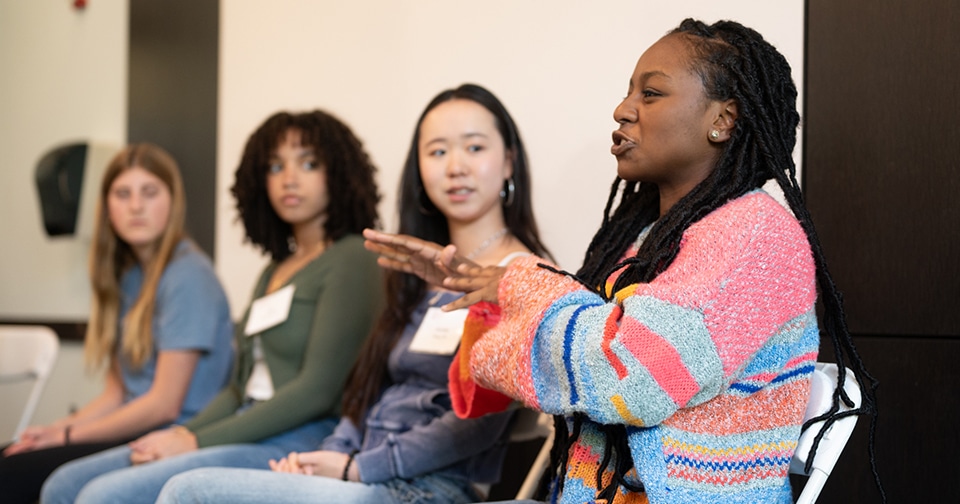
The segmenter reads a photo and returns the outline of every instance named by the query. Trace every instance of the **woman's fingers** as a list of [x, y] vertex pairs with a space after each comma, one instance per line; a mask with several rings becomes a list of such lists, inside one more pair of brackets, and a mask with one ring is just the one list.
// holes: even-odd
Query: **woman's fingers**
[[156, 455], [152, 452], [140, 451], [131, 451], [130, 456], [130, 460], [133, 465], [136, 465], [144, 463], [153, 461], [157, 459]]
[[479, 290], [485, 287], [490, 281], [490, 279], [486, 277], [448, 277], [443, 281], [442, 286], [450, 290], [467, 293]]
[[384, 268], [391, 269], [407, 273], [414, 273], [414, 267], [408, 262], [393, 259], [383, 256], [382, 256], [377, 259], [377, 264]]
[[483, 300], [483, 297], [479, 290], [474, 292], [468, 293], [454, 301], [441, 307], [442, 311], [451, 311], [463, 308], [468, 308], [474, 304]]
[[[379, 255], [378, 264], [382, 267], [416, 275], [429, 283], [462, 292], [471, 292], [483, 289], [493, 282], [497, 282], [505, 269], [497, 266], [482, 266], [459, 254], [456, 246], [450, 245], [443, 247], [431, 242], [405, 235], [396, 235], [367, 229], [362, 233], [366, 239], [365, 248]], [[477, 300], [490, 299], [489, 288]], [[462, 306], [476, 296], [470, 296], [456, 303]]]
[[9, 456], [33, 450], [33, 441], [20, 441], [12, 444], [5, 449], [3, 453], [5, 456]]
[[270, 460], [268, 462], [271, 469], [276, 472], [297, 473], [300, 471], [296, 462], [296, 453], [292, 452], [286, 457], [282, 458], [278, 461]]
[[481, 301], [497, 303], [498, 297], [499, 282], [506, 269], [502, 267], [490, 266], [488, 267], [465, 267], [459, 268], [457, 277], [449, 277], [444, 281], [443, 286], [449, 289], [468, 293], [459, 299], [443, 307], [444, 312], [469, 306]]
[[447, 274], [436, 265], [443, 247], [436, 244], [405, 235], [393, 235], [368, 229], [363, 232], [366, 239], [364, 245], [366, 249], [379, 255], [378, 264], [382, 267], [417, 275], [429, 283], [440, 284]]
[[365, 239], [365, 247], [369, 250], [382, 254], [388, 254], [392, 253], [412, 255], [423, 255], [431, 260], [435, 260], [442, 247], [434, 243], [414, 237], [408, 235], [384, 233], [376, 230], [366, 229], [363, 233]]
[[477, 290], [486, 286], [492, 282], [498, 282], [505, 271], [505, 268], [494, 266], [488, 266], [484, 267], [478, 266], [461, 265], [456, 271], [450, 274], [444, 282], [442, 286], [455, 290], [466, 292]]
[[380, 256], [408, 263], [411, 256], [417, 253], [404, 247], [389, 246], [369, 241], [365, 241], [364, 246], [366, 249]]
[[431, 284], [440, 285], [445, 277], [445, 273], [433, 266], [429, 263], [416, 261], [407, 262], [389, 259], [382, 256], [378, 258], [378, 264], [382, 267], [418, 276], [422, 279]]

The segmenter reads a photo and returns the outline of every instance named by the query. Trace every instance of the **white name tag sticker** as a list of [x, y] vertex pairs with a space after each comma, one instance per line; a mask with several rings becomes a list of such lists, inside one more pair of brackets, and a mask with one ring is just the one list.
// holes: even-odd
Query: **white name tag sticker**
[[285, 321], [288, 317], [295, 289], [294, 285], [287, 286], [253, 301], [250, 310], [245, 329], [245, 336], [251, 336], [260, 333]]
[[449, 312], [445, 312], [436, 307], [431, 307], [427, 311], [417, 331], [414, 336], [409, 349], [412, 352], [445, 355], [453, 355], [459, 344], [463, 331], [464, 322], [468, 314], [468, 309], [460, 309]]

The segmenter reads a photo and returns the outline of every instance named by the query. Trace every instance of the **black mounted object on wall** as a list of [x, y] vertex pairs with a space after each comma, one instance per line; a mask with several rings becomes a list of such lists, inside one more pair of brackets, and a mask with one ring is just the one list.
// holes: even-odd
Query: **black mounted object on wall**
[[53, 237], [63, 236], [70, 237], [92, 237], [94, 215], [101, 177], [105, 170], [106, 166], [120, 149], [116, 144], [93, 141], [77, 141], [56, 146], [42, 155], [35, 168], [35, 181], [39, 198], [43, 225], [47, 235]]
[[48, 236], [72, 235], [76, 232], [88, 147], [87, 143], [74, 143], [52, 149], [42, 156], [36, 166], [35, 179], [40, 201], [44, 227]]

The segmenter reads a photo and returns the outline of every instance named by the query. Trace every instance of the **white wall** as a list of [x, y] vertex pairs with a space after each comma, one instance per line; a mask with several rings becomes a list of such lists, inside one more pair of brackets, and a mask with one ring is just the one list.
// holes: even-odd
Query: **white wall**
[[634, 0], [587, 2], [576, 0], [530, 1], [490, 0], [481, 3], [444, 0], [390, 1], [233, 0], [221, 3], [221, 23], [216, 262], [236, 315], [246, 305], [257, 274], [266, 261], [249, 246], [240, 246], [243, 236], [228, 190], [246, 138], [261, 121], [278, 109], [324, 108], [342, 117], [364, 141], [380, 170], [379, 183], [385, 199], [380, 208], [386, 229], [395, 229], [395, 197], [397, 182], [416, 118], [429, 99], [439, 91], [468, 81], [487, 86], [504, 102], [519, 124], [532, 164], [535, 209], [545, 241], [563, 267], [575, 269], [600, 219], [610, 183], [615, 175], [615, 160], [609, 153], [613, 109], [624, 94], [633, 66], [643, 50], [687, 16], [710, 22], [723, 18], [737, 20], [760, 31], [785, 54], [794, 67], [795, 80], [802, 84], [803, 1], [729, 1], [693, 0], [671, 3]]
[[34, 168], [40, 157], [52, 147], [77, 140], [124, 144], [126, 132], [127, 1], [117, 0], [89, 2], [88, 7], [80, 12], [68, 1], [40, 1], [0, 0], [0, 174], [0, 318], [62, 320], [86, 320], [89, 307], [89, 286], [86, 267], [88, 243], [74, 238], [48, 238], [44, 231], [34, 179]]
[[[724, 2], [692, 0], [667, 5], [647, 0], [612, 0], [599, 2], [490, 0], [481, 4], [443, 0], [391, 1], [231, 0], [221, 2], [221, 53], [218, 145], [217, 266], [236, 314], [247, 303], [255, 277], [265, 260], [242, 243], [242, 235], [228, 190], [245, 138], [265, 117], [279, 109], [325, 108], [343, 117], [363, 139], [381, 170], [379, 180], [385, 200], [380, 209], [387, 229], [395, 229], [395, 186], [416, 118], [427, 101], [440, 90], [469, 81], [487, 86], [503, 100], [520, 126], [532, 161], [535, 207], [545, 239], [563, 267], [576, 268], [598, 221], [616, 165], [609, 153], [613, 109], [623, 94], [635, 61], [646, 47], [688, 15], [706, 20], [735, 19], [759, 30], [783, 52], [793, 65], [796, 83], [802, 83], [803, 1], [744, 0]], [[49, 239], [44, 235], [32, 176], [35, 162], [50, 147], [70, 140], [94, 140], [122, 145], [125, 140], [128, 0], [96, 0], [78, 12], [68, 0], [0, 0], [0, 197], [0, 318], [86, 320], [89, 298], [86, 268], [87, 245], [74, 239]], [[73, 401], [80, 405], [100, 388], [95, 378], [83, 382], [80, 345], [65, 346], [35, 420], [45, 422], [63, 414]]]

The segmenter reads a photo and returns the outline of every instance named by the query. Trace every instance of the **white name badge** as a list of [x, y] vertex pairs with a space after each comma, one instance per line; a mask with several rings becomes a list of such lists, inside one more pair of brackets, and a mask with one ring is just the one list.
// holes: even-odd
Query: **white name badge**
[[245, 336], [251, 336], [284, 322], [288, 317], [295, 289], [294, 285], [287, 286], [253, 301], [250, 310], [245, 329]]
[[468, 309], [460, 309], [449, 312], [445, 312], [436, 307], [431, 307], [427, 311], [417, 331], [414, 336], [409, 349], [412, 352], [445, 355], [453, 355], [459, 344], [463, 331], [464, 322], [468, 314]]

